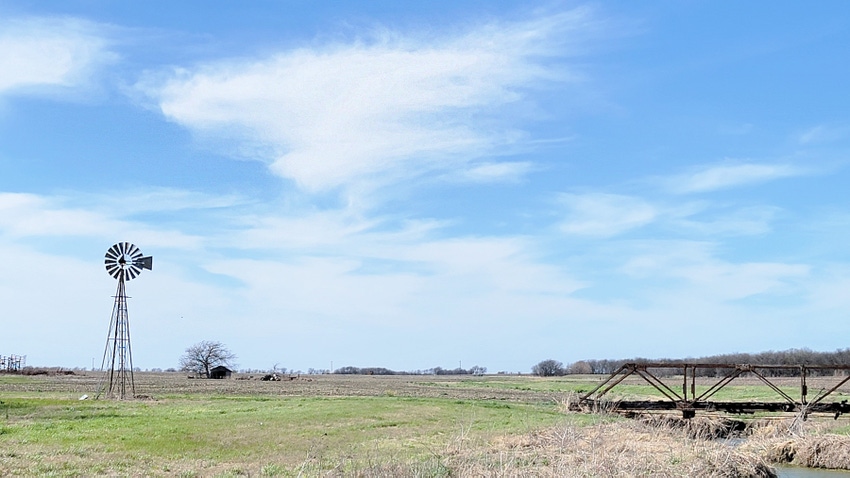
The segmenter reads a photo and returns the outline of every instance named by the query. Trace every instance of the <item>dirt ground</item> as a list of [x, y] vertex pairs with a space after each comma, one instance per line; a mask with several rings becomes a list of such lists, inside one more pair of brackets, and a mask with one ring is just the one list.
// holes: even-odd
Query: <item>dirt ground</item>
[[[404, 375], [382, 376], [354, 375], [281, 375], [281, 381], [263, 381], [259, 379], [265, 374], [234, 374], [232, 378], [219, 380], [191, 379], [185, 373], [170, 373], [136, 372], [134, 376], [136, 396], [154, 398], [165, 395], [198, 393], [205, 394], [297, 396], [384, 396], [502, 400], [526, 402], [552, 401], [565, 392], [531, 390], [522, 383], [538, 380], [534, 377], [500, 376], [475, 377], [465, 376]], [[102, 374], [98, 372], [76, 372], [72, 375], [42, 375], [28, 376], [25, 380], [4, 383], [0, 380], [0, 391], [17, 392], [37, 392], [66, 393], [76, 396], [86, 394], [91, 396], [97, 391]]]

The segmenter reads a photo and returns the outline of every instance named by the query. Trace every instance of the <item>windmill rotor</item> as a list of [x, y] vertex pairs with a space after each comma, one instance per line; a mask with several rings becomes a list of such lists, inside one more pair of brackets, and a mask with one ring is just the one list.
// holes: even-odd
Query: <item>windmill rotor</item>
[[138, 247], [128, 242], [119, 242], [110, 247], [106, 253], [104, 262], [107, 272], [114, 278], [120, 280], [131, 280], [139, 276], [143, 269], [152, 270], [153, 260], [152, 256], [144, 256]]

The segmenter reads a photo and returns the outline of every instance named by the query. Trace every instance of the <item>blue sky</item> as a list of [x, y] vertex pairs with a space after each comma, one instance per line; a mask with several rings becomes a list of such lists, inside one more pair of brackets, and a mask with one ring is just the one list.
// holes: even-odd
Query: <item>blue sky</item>
[[202, 340], [221, 340], [237, 354], [240, 368], [374, 366], [403, 370], [479, 365], [495, 371], [526, 371], [542, 359], [685, 357], [806, 347], [826, 351], [845, 348], [850, 296], [849, 94], [850, 5], [845, 2], [445, 2], [202, 2], [0, 1], [0, 355], [25, 354], [30, 364], [87, 367], [102, 357], [116, 283], [103, 269], [103, 255], [114, 242], [130, 241], [154, 258], [154, 269], [127, 284], [135, 366], [174, 367], [184, 348]]

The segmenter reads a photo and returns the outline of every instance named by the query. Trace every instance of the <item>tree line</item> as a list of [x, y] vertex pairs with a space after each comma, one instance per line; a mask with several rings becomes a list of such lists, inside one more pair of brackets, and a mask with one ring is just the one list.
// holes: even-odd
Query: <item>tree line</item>
[[[783, 365], [794, 366], [799, 365], [828, 367], [850, 365], [850, 348], [837, 350], [833, 352], [819, 352], [804, 348], [779, 351], [769, 351], [757, 353], [736, 353], [715, 355], [696, 358], [674, 359], [665, 358], [657, 359], [650, 359], [639, 357], [628, 359], [589, 359], [567, 364], [551, 359], [542, 361], [532, 367], [532, 373], [539, 376], [557, 376], [571, 374], [612, 374], [626, 363], [652, 363], [667, 364], [692, 363], [709, 365], [715, 364]], [[697, 376], [721, 376], [727, 374], [729, 369], [705, 367], [697, 370]], [[764, 370], [764, 374], [772, 376], [796, 375], [795, 371], [790, 369]], [[682, 370], [667, 369], [657, 371], [660, 373], [681, 374]], [[831, 370], [822, 373], [833, 374]], [[809, 375], [816, 375], [815, 371]]]
[[[209, 378], [212, 369], [219, 366], [235, 367], [236, 355], [226, 346], [220, 342], [212, 341], [202, 341], [187, 348], [179, 361], [180, 370], [193, 373], [199, 376]], [[467, 369], [459, 367], [454, 369], [444, 369], [439, 367], [411, 372], [400, 372], [381, 367], [369, 367], [361, 368], [353, 366], [347, 366], [339, 368], [333, 371], [325, 370], [309, 369], [307, 374], [322, 374], [326, 373], [343, 374], [374, 375], [407, 375], [411, 374], [424, 375], [484, 375], [487, 371], [486, 367], [475, 365]], [[276, 363], [272, 372], [283, 374], [287, 372], [287, 368], [280, 368]]]
[[449, 369], [445, 369], [438, 367], [422, 370], [400, 372], [381, 367], [368, 367], [362, 368], [351, 366], [340, 367], [332, 372], [335, 374], [377, 375], [485, 375], [488, 368], [476, 365], [467, 369], [461, 368]]
[[[543, 360], [531, 368], [532, 374], [540, 376], [558, 376], [570, 374], [612, 374], [626, 363], [655, 363], [669, 365], [688, 363], [705, 365], [718, 364], [781, 365], [796, 366], [801, 365], [830, 367], [850, 365], [850, 348], [840, 349], [833, 352], [817, 352], [807, 348], [769, 351], [753, 354], [745, 353], [722, 354], [696, 358], [674, 359], [667, 358], [651, 359], [639, 357], [628, 359], [587, 359], [568, 364], [552, 359]], [[187, 348], [180, 360], [180, 370], [193, 372], [199, 375], [209, 377], [211, 369], [218, 365], [233, 366], [236, 355], [220, 342], [204, 341]], [[400, 372], [382, 367], [365, 367], [345, 366], [332, 371], [326, 369], [321, 371], [310, 369], [309, 373], [325, 373], [361, 375], [484, 375], [487, 371], [486, 367], [475, 365], [467, 369], [462, 368], [448, 369], [438, 367], [422, 370]], [[721, 367], [701, 367], [695, 371], [698, 376], [712, 377], [726, 375], [730, 369]], [[771, 376], [796, 375], [797, 371], [793, 369], [760, 370], [762, 374]], [[684, 370], [673, 368], [665, 368], [652, 371], [660, 375], [681, 375]], [[814, 375], [819, 373], [832, 374], [834, 370], [825, 370], [820, 372], [812, 370], [809, 374]], [[275, 372], [279, 371], [275, 364]], [[279, 373], [286, 373], [284, 369]]]

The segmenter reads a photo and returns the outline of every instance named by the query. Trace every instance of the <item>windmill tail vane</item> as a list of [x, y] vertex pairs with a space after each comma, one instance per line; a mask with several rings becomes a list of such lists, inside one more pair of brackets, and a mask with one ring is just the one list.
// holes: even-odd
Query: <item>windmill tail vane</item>
[[135, 397], [135, 391], [129, 323], [125, 282], [139, 276], [143, 270], [152, 270], [154, 259], [150, 256], [144, 256], [138, 247], [128, 242], [118, 242], [107, 250], [104, 262], [107, 273], [118, 281], [108, 335], [101, 368], [103, 375], [95, 398], [99, 398], [103, 394], [108, 398], [122, 399]]

